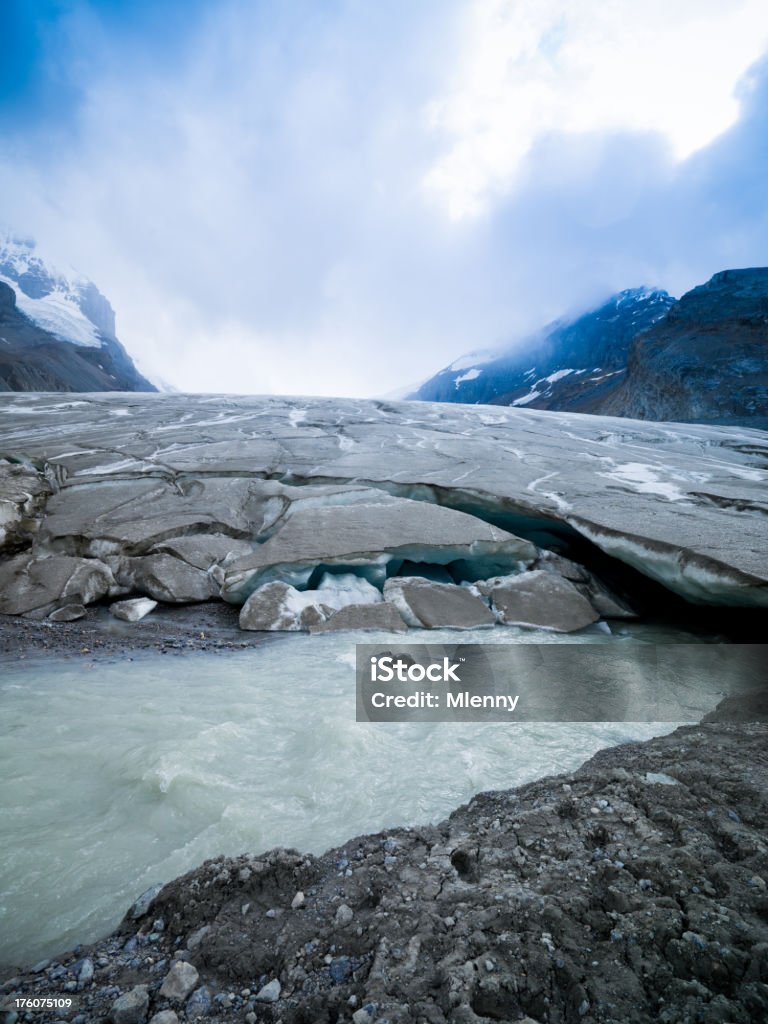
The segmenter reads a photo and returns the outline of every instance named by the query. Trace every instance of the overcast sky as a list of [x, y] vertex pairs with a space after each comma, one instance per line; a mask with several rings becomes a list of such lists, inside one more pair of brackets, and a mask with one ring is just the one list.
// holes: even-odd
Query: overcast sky
[[37, 239], [42, 252], [91, 276], [116, 308], [119, 336], [143, 369], [183, 390], [375, 395], [427, 377], [464, 352], [512, 341], [564, 312], [584, 309], [616, 290], [646, 283], [678, 294], [727, 266], [768, 265], [768, 3], [757, 0], [520, 0], [4, 0], [0, 9], [0, 223]]

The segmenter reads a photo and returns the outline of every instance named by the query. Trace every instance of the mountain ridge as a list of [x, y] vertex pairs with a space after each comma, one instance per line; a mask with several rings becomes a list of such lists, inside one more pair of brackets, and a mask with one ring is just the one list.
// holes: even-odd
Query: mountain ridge
[[768, 268], [740, 268], [720, 271], [676, 300], [662, 289], [638, 288], [621, 291], [596, 308], [578, 316], [554, 321], [505, 353], [474, 352], [456, 360], [411, 392], [407, 399], [528, 407], [534, 409], [609, 415], [643, 419], [726, 424], [733, 423], [768, 429]]
[[128, 353], [116, 336], [115, 315], [110, 303], [93, 282], [73, 271], [64, 272], [47, 264], [37, 253], [34, 240], [7, 236], [0, 240], [0, 390], [9, 391], [157, 391], [156, 387], [138, 371]]
[[640, 330], [652, 325], [676, 301], [664, 290], [642, 287], [621, 291], [596, 308], [574, 317], [555, 320], [513, 347], [497, 354], [477, 352], [458, 359], [432, 377], [409, 395], [410, 399], [524, 406], [541, 409], [560, 409], [562, 393], [573, 392], [575, 396], [608, 379], [626, 366], [630, 341]]

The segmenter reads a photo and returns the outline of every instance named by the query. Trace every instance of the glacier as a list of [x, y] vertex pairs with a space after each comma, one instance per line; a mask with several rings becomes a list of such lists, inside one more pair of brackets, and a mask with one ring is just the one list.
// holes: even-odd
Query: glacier
[[567, 554], [574, 545], [598, 551], [695, 604], [749, 608], [768, 606], [768, 434], [747, 428], [670, 424], [512, 408], [302, 397], [120, 394], [82, 395], [75, 402], [53, 394], [0, 395], [0, 611], [42, 617], [80, 597], [84, 603], [135, 594], [174, 603], [224, 599], [242, 605], [257, 588], [278, 581], [302, 591], [343, 590], [345, 575], [352, 603], [371, 603], [355, 592], [374, 587], [379, 593], [392, 575], [411, 575], [453, 586], [544, 566], [534, 562], [545, 548]]

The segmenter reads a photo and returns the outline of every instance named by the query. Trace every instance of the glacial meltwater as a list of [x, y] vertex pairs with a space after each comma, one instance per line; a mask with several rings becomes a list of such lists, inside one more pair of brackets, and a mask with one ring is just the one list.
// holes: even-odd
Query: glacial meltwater
[[[355, 643], [393, 642], [391, 635], [345, 634], [318, 636], [282, 635], [250, 650], [235, 653], [137, 654], [133, 659], [41, 658], [0, 665], [0, 822], [0, 964], [19, 965], [98, 938], [115, 926], [136, 897], [154, 883], [168, 881], [214, 855], [264, 851], [278, 845], [318, 853], [360, 834], [388, 827], [438, 821], [478, 791], [512, 787], [544, 775], [574, 769], [601, 747], [669, 732], [675, 724], [448, 724], [444, 723], [364, 724], [355, 722]], [[510, 628], [494, 631], [492, 643], [696, 643], [697, 639], [677, 631], [628, 626], [613, 636], [595, 631], [568, 637]], [[680, 693], [680, 720], [696, 719], [718, 702], [717, 680], [702, 680], [701, 689]], [[409, 637], [408, 643], [489, 643], [489, 632], [433, 632]]]

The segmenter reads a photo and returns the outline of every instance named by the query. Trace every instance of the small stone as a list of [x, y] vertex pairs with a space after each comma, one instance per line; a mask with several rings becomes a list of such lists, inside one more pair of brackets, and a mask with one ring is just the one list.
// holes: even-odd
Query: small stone
[[[273, 908], [271, 908], [266, 911], [265, 916], [270, 919], [273, 919], [277, 917], [277, 911]], [[302, 895], [302, 901], [296, 903], [296, 896], [291, 906], [301, 906], [303, 901], [303, 894], [297, 894], [297, 895]]]
[[750, 886], [758, 889], [762, 891], [766, 889], [766, 882], [761, 876], [755, 875], [750, 878], [748, 884]]
[[646, 891], [652, 888], [652, 883], [650, 879], [644, 878], [639, 880], [638, 885], [642, 891]]
[[291, 903], [291, 909], [298, 909], [303, 907], [305, 903], [305, 896], [302, 891], [298, 891], [295, 895]]
[[128, 622], [136, 622], [142, 619], [157, 607], [158, 602], [145, 597], [114, 602], [109, 608], [110, 613], [116, 618]]
[[707, 940], [701, 935], [691, 931], [686, 931], [682, 935], [683, 940], [693, 945], [699, 950], [703, 950], [707, 948]]
[[245, 1019], [246, 1024], [256, 1024], [257, 1020], [257, 1017], [255, 1013], [251, 1011], [246, 1014]]
[[48, 620], [56, 622], [65, 622], [74, 621], [85, 617], [86, 613], [85, 607], [82, 604], [75, 603], [68, 604], [55, 610], [48, 615]]
[[493, 961], [489, 959], [485, 959], [484, 964], [485, 969], [489, 974], [495, 970], [495, 965]]
[[212, 998], [211, 993], [207, 986], [200, 986], [189, 998], [186, 1003], [185, 1008], [186, 1015], [188, 1020], [193, 1020], [209, 1014], [212, 1006]]
[[584, 999], [581, 1003], [578, 1008], [578, 1015], [584, 1017], [589, 1010], [590, 1005], [588, 1000]]
[[140, 895], [131, 908], [129, 914], [132, 919], [136, 920], [146, 914], [150, 908], [152, 903], [163, 887], [161, 882], [150, 888]]
[[364, 1007], [355, 1012], [352, 1017], [353, 1024], [370, 1024], [373, 1018], [366, 1008]]
[[45, 959], [40, 961], [31, 968], [31, 973], [40, 973], [48, 968], [51, 964], [51, 959]]
[[183, 961], [177, 961], [166, 976], [160, 989], [160, 996], [167, 999], [180, 1002], [185, 1000], [196, 986], [199, 976], [197, 969], [190, 963]]
[[244, 903], [241, 907], [241, 913], [244, 917], [247, 914], [251, 906], [251, 903]]
[[178, 1024], [178, 1015], [172, 1010], [164, 1010], [157, 1013], [150, 1019], [149, 1024]]
[[141, 1024], [145, 1021], [149, 1005], [149, 997], [146, 985], [138, 985], [115, 1000], [112, 1006], [110, 1016], [114, 1024]]
[[281, 986], [279, 980], [274, 979], [262, 987], [255, 997], [256, 1001], [274, 1003], [279, 999], [281, 991]]
[[329, 973], [332, 981], [336, 984], [341, 984], [349, 978], [352, 972], [352, 965], [349, 957], [344, 956], [333, 959], [329, 967]]
[[81, 990], [93, 982], [94, 974], [94, 964], [90, 958], [87, 958], [82, 961], [77, 977], [78, 987]]
[[199, 928], [189, 936], [186, 942], [186, 949], [193, 950], [199, 946], [204, 941], [211, 930], [211, 926], [206, 925]]
[[336, 911], [335, 922], [338, 926], [346, 926], [354, 919], [354, 911], [347, 904], [342, 904]]

